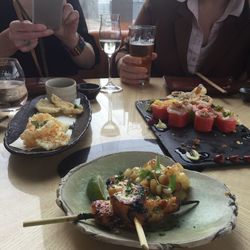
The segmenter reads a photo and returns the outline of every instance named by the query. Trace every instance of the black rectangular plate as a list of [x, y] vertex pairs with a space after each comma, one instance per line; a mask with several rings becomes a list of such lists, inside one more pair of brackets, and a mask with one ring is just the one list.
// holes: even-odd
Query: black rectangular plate
[[[191, 124], [184, 128], [168, 128], [165, 130], [159, 130], [153, 125], [148, 125], [154, 133], [162, 147], [164, 148], [166, 154], [169, 154], [176, 162], [180, 162], [185, 168], [193, 170], [199, 170], [206, 167], [218, 167], [246, 165], [250, 165], [250, 163], [243, 159], [244, 156], [250, 156], [250, 132], [248, 128], [243, 125], [238, 125], [236, 131], [229, 134], [225, 134], [215, 129], [209, 133], [200, 133], [195, 131], [192, 124]], [[138, 110], [146, 122], [152, 119], [152, 114], [147, 111], [152, 100], [140, 100], [135, 103]], [[185, 153], [178, 153], [177, 150], [184, 151], [189, 149], [193, 146], [196, 139], [200, 139], [200, 142], [196, 149], [202, 156], [198, 161], [192, 161], [185, 157]], [[218, 154], [221, 154], [226, 158], [223, 164], [215, 162], [214, 157]], [[239, 156], [239, 161], [235, 162], [229, 159], [233, 156]]]

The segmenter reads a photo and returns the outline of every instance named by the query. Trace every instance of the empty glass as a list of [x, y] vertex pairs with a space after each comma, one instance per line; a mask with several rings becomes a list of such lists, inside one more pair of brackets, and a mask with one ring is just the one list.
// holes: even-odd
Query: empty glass
[[121, 87], [113, 83], [111, 77], [111, 60], [113, 55], [120, 46], [121, 42], [121, 38], [120, 19], [120, 15], [118, 14], [103, 14], [105, 15], [101, 15], [101, 18], [99, 34], [100, 44], [108, 59], [109, 74], [108, 83], [101, 88], [102, 93], [103, 92], [118, 92], [123, 91]]
[[17, 59], [13, 58], [0, 58], [0, 111], [6, 112], [15, 111], [16, 111], [21, 108], [21, 106], [25, 104], [27, 99], [27, 90], [25, 84], [25, 79], [23, 70], [19, 63]]

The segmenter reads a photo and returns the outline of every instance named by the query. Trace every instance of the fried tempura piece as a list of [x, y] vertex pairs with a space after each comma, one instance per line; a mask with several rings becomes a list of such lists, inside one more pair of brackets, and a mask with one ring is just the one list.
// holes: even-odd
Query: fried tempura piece
[[52, 103], [57, 107], [61, 109], [62, 112], [66, 115], [74, 115], [81, 114], [83, 112], [83, 108], [82, 105], [78, 105], [76, 106], [72, 103], [65, 101], [64, 101], [56, 95], [52, 94], [51, 99]]
[[66, 134], [68, 127], [59, 121], [54, 118], [54, 117], [47, 113], [38, 113], [29, 118], [29, 120], [25, 130], [20, 137], [23, 141], [25, 146], [28, 148], [43, 148], [47, 150], [55, 149], [68, 143], [70, 139], [70, 136]]
[[40, 99], [36, 104], [35, 106], [38, 111], [42, 113], [46, 113], [55, 114], [60, 112], [61, 110], [61, 109], [57, 107], [47, 99]]

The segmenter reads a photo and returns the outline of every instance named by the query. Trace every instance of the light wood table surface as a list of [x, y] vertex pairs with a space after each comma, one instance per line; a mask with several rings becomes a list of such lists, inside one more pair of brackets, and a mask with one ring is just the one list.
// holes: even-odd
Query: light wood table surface
[[[109, 103], [107, 94], [100, 93], [95, 101], [91, 103], [93, 113], [90, 127], [79, 143], [69, 150], [56, 156], [44, 158], [28, 158], [10, 155], [3, 145], [3, 139], [6, 126], [6, 122], [0, 123], [0, 242], [0, 250], [23, 249], [72, 250], [76, 249], [93, 250], [101, 249], [106, 250], [128, 250], [133, 248], [118, 246], [98, 241], [84, 234], [74, 225], [70, 223], [23, 228], [22, 225], [23, 221], [58, 216], [63, 216], [63, 211], [55, 204], [56, 192], [60, 179], [57, 173], [57, 165], [68, 155], [82, 148], [111, 141], [142, 139], [154, 139], [154, 136], [135, 107], [135, 100], [166, 97], [166, 92], [164, 82], [162, 78], [152, 78], [150, 86], [137, 88], [123, 85], [124, 91], [113, 94], [113, 106], [112, 117], [118, 128], [115, 134], [105, 134], [102, 129], [108, 118]], [[239, 213], [236, 227], [232, 233], [224, 236], [207, 245], [193, 248], [199, 250], [250, 250], [250, 165], [242, 168], [236, 166], [231, 168], [221, 169], [205, 170], [204, 173], [226, 184], [232, 193], [236, 195], [239, 208]], [[243, 124], [250, 128], [250, 105], [242, 102], [240, 98], [236, 96], [230, 98], [216, 99], [216, 103], [224, 105], [238, 114]], [[100, 79], [92, 79], [88, 81], [100, 83]], [[114, 80], [119, 84], [119, 79]]]

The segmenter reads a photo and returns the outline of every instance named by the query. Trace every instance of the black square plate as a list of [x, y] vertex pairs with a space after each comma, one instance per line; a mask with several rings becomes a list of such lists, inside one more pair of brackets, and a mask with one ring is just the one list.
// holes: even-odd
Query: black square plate
[[[243, 125], [238, 125], [236, 131], [229, 134], [225, 134], [215, 129], [209, 133], [201, 133], [194, 131], [192, 123], [190, 125], [184, 128], [168, 128], [164, 130], [157, 129], [155, 125], [149, 125], [152, 130], [159, 141], [159, 142], [164, 149], [166, 154], [168, 154], [176, 161], [181, 163], [185, 168], [193, 170], [199, 170], [206, 167], [224, 166], [245, 165], [250, 165], [250, 132], [248, 128]], [[146, 122], [149, 122], [152, 118], [152, 114], [147, 111], [152, 100], [140, 100], [136, 102], [136, 107]], [[196, 161], [193, 161], [187, 158], [185, 153], [194, 147], [201, 155], [200, 159]], [[216, 155], [223, 155], [225, 159], [223, 163], [219, 163], [214, 160]]]

